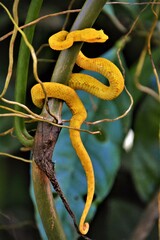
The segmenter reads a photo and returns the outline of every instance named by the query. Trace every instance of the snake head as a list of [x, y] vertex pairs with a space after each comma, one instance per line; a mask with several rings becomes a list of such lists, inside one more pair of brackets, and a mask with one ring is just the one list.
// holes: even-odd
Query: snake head
[[[103, 30], [98, 30], [91, 28], [87, 28], [83, 30], [81, 30], [83, 38], [83, 42], [84, 41], [91, 43], [97, 42], [102, 43], [106, 41], [106, 39], [107, 41], [109, 37], [105, 34]], [[87, 40], [84, 40], [85, 39]]]

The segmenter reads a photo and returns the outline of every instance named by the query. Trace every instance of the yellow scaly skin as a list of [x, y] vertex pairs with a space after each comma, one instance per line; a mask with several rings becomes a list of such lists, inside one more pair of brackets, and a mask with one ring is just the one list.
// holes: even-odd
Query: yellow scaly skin
[[[106, 59], [102, 58], [88, 58], [80, 52], [75, 63], [84, 69], [91, 70], [98, 72], [105, 76], [109, 82], [109, 87], [100, 82], [96, 79], [88, 75], [84, 74], [72, 74], [68, 84], [69, 86], [64, 85], [59, 83], [49, 82], [43, 83], [46, 92], [47, 98], [55, 98], [60, 99], [66, 102], [71, 111], [73, 115], [70, 121], [70, 127], [80, 129], [82, 124], [85, 120], [87, 116], [86, 110], [82, 103], [80, 99], [74, 90], [79, 89], [86, 91], [102, 99], [107, 100], [112, 100], [120, 95], [124, 88], [124, 80], [122, 75], [119, 69], [113, 63]], [[81, 140], [80, 133], [79, 131], [70, 128], [70, 138], [73, 146], [80, 160], [86, 174], [87, 182], [87, 197], [85, 205], [80, 221], [79, 226], [79, 230], [82, 234], [86, 234], [89, 229], [89, 224], [85, 221], [91, 205], [93, 199], [95, 188], [95, 182], [94, 173], [91, 160]], [[57, 50], [63, 50], [68, 48], [72, 46], [75, 41], [80, 41], [93, 43], [94, 42], [105, 42], [108, 38], [108, 36], [104, 34], [103, 30], [98, 31], [91, 28], [86, 28], [88, 29], [74, 31], [69, 33], [66, 31], [62, 31], [57, 33], [53, 35], [49, 38], [49, 44], [52, 49]], [[35, 105], [40, 108], [43, 106], [43, 102], [45, 95], [42, 88], [40, 84], [36, 84], [31, 90], [32, 100]]]

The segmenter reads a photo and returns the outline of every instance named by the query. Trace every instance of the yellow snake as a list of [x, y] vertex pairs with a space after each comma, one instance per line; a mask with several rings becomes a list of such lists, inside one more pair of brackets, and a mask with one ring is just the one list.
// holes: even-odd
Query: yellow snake
[[[91, 206], [94, 194], [95, 186], [95, 182], [94, 173], [91, 160], [81, 140], [80, 131], [74, 130], [73, 128], [80, 129], [82, 124], [85, 120], [87, 116], [86, 110], [76, 92], [75, 91], [76, 89], [80, 89], [90, 93], [104, 100], [111, 100], [119, 96], [124, 88], [124, 79], [119, 69], [113, 63], [106, 59], [102, 58], [88, 58], [80, 52], [75, 63], [81, 67], [81, 68], [98, 72], [103, 75], [107, 78], [109, 82], [109, 86], [104, 85], [96, 79], [88, 75], [78, 73], [72, 74], [68, 83], [68, 86], [59, 83], [49, 82], [44, 82], [43, 84], [46, 94], [48, 98], [55, 98], [60, 99], [66, 102], [71, 111], [73, 115], [70, 121], [70, 126], [72, 129], [69, 130], [70, 134], [70, 138], [73, 146], [80, 160], [86, 174], [87, 182], [87, 197], [85, 205], [80, 221], [79, 226], [79, 230], [82, 234], [86, 234], [89, 229], [89, 224], [85, 221], [88, 213]], [[69, 33], [66, 31], [61, 31], [53, 35], [49, 39], [49, 44], [52, 49], [57, 50], [63, 50], [68, 48], [72, 46], [75, 41], [90, 42], [90, 43], [97, 42], [105, 42], [109, 37], [101, 30], [98, 31], [92, 28], [86, 28], [88, 29], [74, 31]], [[42, 108], [45, 95], [43, 90], [40, 84], [36, 84], [31, 90], [32, 100], [34, 104], [38, 107]]]

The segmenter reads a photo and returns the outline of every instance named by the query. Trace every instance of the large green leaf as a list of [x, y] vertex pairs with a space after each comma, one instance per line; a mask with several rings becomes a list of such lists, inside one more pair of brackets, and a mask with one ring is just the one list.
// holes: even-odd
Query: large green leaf
[[160, 184], [160, 167], [159, 169], [160, 161], [160, 153], [159, 138], [159, 134], [160, 112], [159, 103], [155, 101], [155, 100], [148, 96], [143, 102], [140, 107], [136, 117], [135, 124], [135, 137], [134, 146], [131, 153], [131, 170], [134, 182], [137, 190], [142, 199], [146, 201], [150, 199], [155, 193], [158, 189]]
[[[100, 124], [98, 126], [90, 127], [90, 130], [100, 130], [103, 135], [90, 135], [86, 133], [81, 133], [83, 142], [91, 158], [95, 173], [96, 185], [95, 198], [88, 217], [89, 222], [93, 217], [97, 207], [108, 194], [111, 188], [120, 165], [122, 144], [125, 134], [124, 127], [121, 120], [118, 121]], [[56, 174], [61, 187], [69, 203], [71, 208], [75, 214], [78, 222], [82, 213], [84, 206], [84, 202], [87, 190], [85, 174], [69, 139], [69, 134], [67, 129], [62, 129], [60, 136], [55, 149], [53, 159], [56, 163]], [[112, 118], [117, 117], [120, 113], [117, 106], [118, 101], [113, 101], [111, 102], [98, 99], [86, 93], [80, 92], [79, 94], [88, 112], [88, 121], [92, 121], [105, 118]], [[56, 206], [66, 233], [68, 239], [76, 239], [77, 234], [75, 233], [72, 221], [59, 198], [56, 198]], [[63, 119], [70, 119], [71, 117], [68, 108], [64, 108], [63, 115]], [[126, 106], [127, 104], [127, 96], [123, 92], [123, 96], [119, 97], [119, 101]], [[100, 81], [106, 81], [104, 77], [100, 76], [92, 72], [92, 76], [99, 77]], [[84, 124], [81, 128], [85, 128]]]

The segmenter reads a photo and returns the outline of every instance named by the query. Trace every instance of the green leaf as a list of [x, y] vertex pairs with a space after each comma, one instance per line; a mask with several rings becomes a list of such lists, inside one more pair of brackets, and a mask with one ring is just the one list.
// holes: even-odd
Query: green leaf
[[136, 225], [142, 211], [142, 209], [136, 205], [122, 200], [116, 199], [112, 199], [109, 203], [108, 207], [109, 211], [107, 212], [106, 217], [104, 220], [106, 223], [106, 239], [118, 240], [121, 239], [129, 239], [130, 235], [134, 229], [134, 228]]
[[[88, 128], [93, 131], [98, 130], [102, 131], [102, 135], [90, 135], [86, 133], [81, 133], [82, 140], [91, 158], [95, 173], [96, 184], [95, 197], [87, 221], [90, 221], [94, 215], [98, 204], [102, 202], [109, 192], [113, 184], [120, 165], [122, 143], [125, 135], [122, 120], [105, 123], [92, 127]], [[63, 191], [69, 203], [71, 208], [75, 214], [78, 223], [82, 213], [87, 190], [86, 179], [84, 171], [76, 154], [71, 144], [69, 137], [68, 129], [62, 129], [61, 133], [55, 148], [53, 159], [56, 163], [56, 171], [58, 180]], [[106, 118], [118, 117], [119, 113], [117, 105], [117, 101], [104, 101], [90, 95], [90, 94], [79, 91], [79, 95], [83, 102], [87, 110], [88, 114], [87, 120], [90, 121]], [[75, 233], [73, 224], [71, 218], [68, 214], [59, 198], [56, 199], [56, 207], [61, 219], [65, 232], [67, 235], [68, 239], [76, 239], [77, 234]], [[70, 119], [71, 115], [68, 108], [64, 107], [63, 112], [63, 119]], [[90, 72], [91, 76], [98, 77], [101, 82], [107, 80], [102, 76], [98, 76], [98, 74]], [[124, 95], [121, 100], [123, 102]], [[86, 128], [83, 124], [82, 128]], [[126, 99], [125, 106], [127, 101]]]
[[131, 170], [135, 186], [140, 196], [144, 201], [148, 201], [155, 193], [158, 189], [160, 184], [160, 167], [159, 169], [160, 161], [160, 152], [158, 135], [159, 133], [159, 129], [160, 111], [159, 104], [155, 100], [148, 96], [143, 102], [140, 107], [136, 117], [135, 124], [135, 137], [134, 146], [131, 153]]

